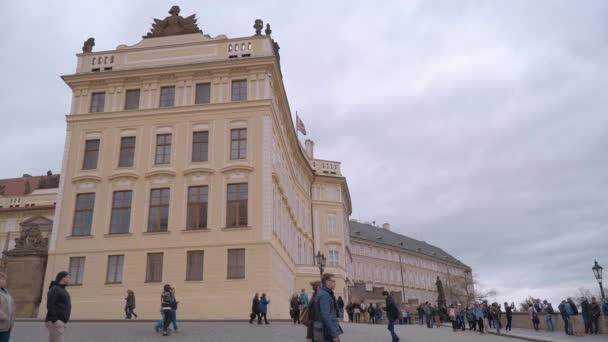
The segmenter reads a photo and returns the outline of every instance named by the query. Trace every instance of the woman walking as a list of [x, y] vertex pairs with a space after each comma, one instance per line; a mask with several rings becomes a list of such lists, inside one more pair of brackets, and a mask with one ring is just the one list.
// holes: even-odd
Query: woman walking
[[299, 321], [300, 313], [300, 306], [301, 302], [297, 293], [296, 294], [295, 292], [290, 301], [290, 314], [292, 318], [294, 325], [296, 324], [300, 324], [300, 319]]
[[15, 308], [14, 301], [7, 289], [7, 276], [5, 272], [0, 272], [0, 342], [9, 342], [10, 338], [11, 331], [14, 325], [15, 315]]
[[253, 324], [254, 319], [258, 318], [258, 320], [260, 315], [259, 312], [259, 303], [260, 305], [259, 297], [258, 293], [256, 293], [252, 301], [252, 306], [249, 323], [252, 324]]
[[173, 295], [171, 291], [171, 286], [168, 284], [166, 284], [163, 289], [163, 293], [161, 295], [161, 308], [163, 316], [163, 326], [161, 332], [162, 336], [168, 336], [169, 332], [168, 330], [172, 320], [172, 311]]
[[456, 332], [457, 328], [456, 317], [456, 310], [453, 304], [449, 305], [448, 314], [450, 320], [452, 324], [453, 331]]
[[139, 316], [134, 312], [135, 306], [135, 296], [133, 291], [129, 289], [127, 292], [127, 296], [125, 299], [126, 302], [125, 307], [126, 319], [132, 319], [132, 315], [136, 318]]
[[310, 283], [313, 290], [313, 294], [310, 300], [306, 310], [308, 311], [308, 320], [303, 323], [307, 326], [307, 330], [306, 341], [309, 342], [313, 342], [314, 323], [317, 319], [316, 310], [316, 305], [315, 303], [316, 295], [321, 285], [321, 281], [314, 281]]

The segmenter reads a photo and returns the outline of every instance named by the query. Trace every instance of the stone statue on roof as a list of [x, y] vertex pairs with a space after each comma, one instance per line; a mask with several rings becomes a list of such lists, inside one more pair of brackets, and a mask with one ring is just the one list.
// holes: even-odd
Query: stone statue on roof
[[150, 38], [184, 34], [195, 33], [203, 33], [197, 26], [197, 20], [194, 14], [190, 16], [186, 17], [179, 16], [180, 10], [179, 6], [173, 6], [169, 11], [170, 16], [168, 16], [162, 20], [154, 18], [154, 22], [150, 31], [142, 38]]

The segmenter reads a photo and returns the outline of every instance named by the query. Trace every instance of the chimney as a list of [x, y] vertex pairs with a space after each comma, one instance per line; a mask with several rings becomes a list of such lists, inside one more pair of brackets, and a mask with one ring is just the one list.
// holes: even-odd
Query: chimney
[[314, 141], [310, 140], [311, 139], [306, 139], [305, 142], [305, 150], [310, 159], [314, 159]]
[[390, 224], [388, 223], [384, 223], [382, 226], [382, 228], [389, 231], [391, 230], [390, 228]]

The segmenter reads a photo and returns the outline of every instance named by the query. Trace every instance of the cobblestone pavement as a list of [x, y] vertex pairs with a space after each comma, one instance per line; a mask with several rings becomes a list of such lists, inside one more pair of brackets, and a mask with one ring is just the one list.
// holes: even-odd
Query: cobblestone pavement
[[[184, 331], [167, 337], [161, 336], [154, 332], [152, 322], [133, 322], [71, 322], [66, 329], [66, 337], [65, 342], [103, 342], [107, 341], [118, 342], [146, 342], [165, 341], [188, 342], [288, 342], [305, 341], [305, 328], [288, 322], [273, 322], [269, 325], [250, 325], [246, 322], [183, 322], [178, 326]], [[486, 335], [482, 336], [476, 333], [463, 332], [453, 333], [450, 328], [430, 329], [419, 326], [396, 326], [396, 330], [402, 342], [439, 342], [443, 341], [456, 342], [513, 342], [517, 340], [500, 336]], [[362, 342], [391, 341], [389, 333], [384, 325], [353, 324], [346, 323], [342, 325], [345, 332], [341, 339], [342, 342]], [[11, 341], [18, 342], [42, 342], [48, 340], [46, 329], [43, 322], [37, 321], [30, 322], [17, 322], [12, 335]]]

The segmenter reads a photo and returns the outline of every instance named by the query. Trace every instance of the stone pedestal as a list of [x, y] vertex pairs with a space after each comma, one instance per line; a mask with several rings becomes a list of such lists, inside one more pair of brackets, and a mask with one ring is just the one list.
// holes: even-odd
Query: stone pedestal
[[15, 301], [16, 313], [16, 318], [33, 318], [37, 317], [42, 296], [43, 286], [47, 256], [46, 250], [12, 250], [5, 253], [5, 271], [8, 277], [8, 288]]

